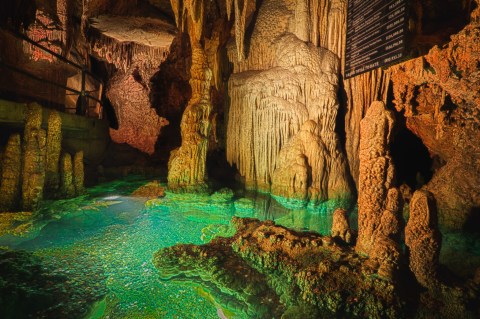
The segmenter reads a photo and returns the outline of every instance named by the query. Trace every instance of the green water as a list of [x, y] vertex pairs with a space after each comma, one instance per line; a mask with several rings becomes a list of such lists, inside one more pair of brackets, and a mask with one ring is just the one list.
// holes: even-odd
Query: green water
[[[213, 299], [197, 284], [186, 282], [160, 280], [152, 263], [152, 254], [160, 248], [182, 243], [202, 244], [218, 234], [227, 234], [231, 231], [228, 226], [232, 216], [255, 217], [262, 219], [271, 219], [283, 225], [299, 229], [309, 229], [328, 234], [331, 224], [331, 215], [336, 204], [328, 203], [314, 210], [299, 209], [295, 210], [285, 208], [266, 195], [256, 194], [237, 201], [207, 196], [167, 193], [165, 199], [150, 201], [129, 196], [133, 190], [146, 182], [131, 178], [125, 180], [104, 184], [88, 190], [88, 195], [79, 198], [45, 203], [40, 211], [44, 218], [36, 222], [35, 230], [22, 237], [8, 236], [0, 237], [0, 245], [15, 250], [26, 250], [41, 258], [55, 274], [68, 278], [68, 284], [78, 290], [78, 294], [74, 293], [69, 301], [81, 313], [89, 313], [83, 318], [219, 318], [217, 307]], [[236, 318], [242, 317], [230, 314]]]
[[[103, 184], [88, 190], [88, 194], [75, 199], [45, 202], [39, 212], [40, 216], [28, 233], [21, 236], [6, 235], [0, 238], [0, 245], [16, 251], [24, 250], [42, 259], [44, 269], [65, 280], [67, 301], [61, 298], [49, 312], [58, 314], [47, 318], [121, 319], [146, 318], [219, 318], [218, 305], [199, 283], [173, 280], [161, 280], [152, 264], [152, 255], [160, 248], [182, 243], [203, 244], [218, 235], [228, 235], [232, 233], [229, 223], [232, 216], [251, 217], [273, 220], [279, 224], [299, 230], [312, 230], [327, 235], [331, 229], [332, 214], [338, 203], [328, 202], [314, 209], [287, 209], [266, 194], [243, 194], [232, 199], [221, 195], [166, 194], [166, 198], [150, 201], [129, 196], [133, 191], [147, 182], [138, 178], [132, 177], [119, 181]], [[444, 234], [441, 261], [452, 269], [470, 275], [480, 263], [480, 240], [478, 236], [470, 237], [459, 234]], [[356, 229], [356, 215], [354, 210], [350, 216], [352, 226]], [[229, 319], [244, 318], [239, 314], [228, 314]]]

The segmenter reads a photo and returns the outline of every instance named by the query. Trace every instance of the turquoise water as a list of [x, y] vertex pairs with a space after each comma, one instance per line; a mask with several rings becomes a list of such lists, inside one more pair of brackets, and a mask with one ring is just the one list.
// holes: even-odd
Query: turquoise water
[[[15, 250], [24, 250], [42, 259], [44, 267], [55, 276], [66, 279], [68, 301], [60, 299], [50, 312], [60, 311], [54, 318], [116, 319], [151, 318], [206, 318], [219, 318], [220, 307], [200, 284], [186, 281], [161, 280], [152, 264], [152, 256], [158, 249], [181, 243], [203, 244], [218, 235], [231, 235], [232, 229], [228, 226], [232, 216], [251, 217], [273, 220], [279, 224], [299, 230], [312, 230], [324, 234], [329, 234], [332, 221], [332, 214], [337, 205], [335, 202], [328, 202], [314, 209], [287, 209], [265, 194], [243, 194], [232, 199], [221, 194], [208, 195], [176, 194], [167, 192], [165, 199], [149, 200], [129, 196], [133, 191], [148, 182], [138, 178], [132, 177], [119, 181], [103, 184], [88, 190], [88, 194], [74, 199], [45, 202], [39, 212], [41, 216], [30, 228], [29, 232], [21, 236], [5, 235], [0, 238], [0, 246]], [[460, 234], [444, 234], [441, 262], [459, 273], [471, 274], [480, 263], [480, 237]], [[243, 318], [241, 314], [228, 313], [224, 310], [229, 319]], [[356, 228], [356, 214], [354, 210], [350, 217], [352, 227]]]
[[[87, 195], [74, 199], [44, 203], [40, 211], [43, 216], [26, 236], [20, 237], [9, 235], [0, 237], [0, 245], [16, 250], [26, 250], [43, 259], [54, 273], [68, 278], [68, 283], [80, 292], [69, 300], [80, 312], [87, 313], [83, 318], [219, 318], [218, 307], [213, 299], [197, 284], [186, 282], [160, 280], [152, 263], [152, 254], [160, 248], [182, 243], [202, 244], [218, 234], [227, 234], [231, 231], [228, 226], [232, 216], [253, 217], [272, 220], [289, 227], [314, 230], [323, 233], [328, 233], [331, 226], [331, 217], [335, 204], [327, 203], [315, 210], [297, 209], [286, 209], [267, 195], [251, 194], [235, 202], [221, 196], [205, 196], [167, 193], [164, 199], [149, 201], [129, 196], [132, 191], [147, 182], [133, 178], [104, 184], [89, 190]], [[241, 316], [229, 314], [236, 319]]]

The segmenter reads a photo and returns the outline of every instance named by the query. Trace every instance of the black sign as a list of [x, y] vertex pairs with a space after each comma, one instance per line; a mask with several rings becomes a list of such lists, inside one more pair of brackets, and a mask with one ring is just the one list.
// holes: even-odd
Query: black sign
[[345, 63], [345, 78], [350, 78], [357, 75], [395, 62], [404, 58], [406, 54], [407, 17], [408, 13], [407, 0], [348, 0], [347, 23], [347, 29]]

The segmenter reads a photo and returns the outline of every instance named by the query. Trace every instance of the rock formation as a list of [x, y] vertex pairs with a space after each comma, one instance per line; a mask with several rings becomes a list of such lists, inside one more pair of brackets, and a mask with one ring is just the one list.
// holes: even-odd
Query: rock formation
[[406, 115], [406, 126], [422, 140], [432, 156], [445, 165], [437, 168], [426, 188], [433, 194], [437, 201], [440, 224], [450, 229], [461, 229], [468, 226], [470, 220], [479, 220], [478, 209], [480, 205], [480, 148], [478, 142], [480, 138], [480, 94], [478, 88], [479, 77], [478, 72], [480, 44], [480, 9], [476, 8], [472, 14], [470, 22], [463, 30], [452, 36], [450, 42], [443, 47], [434, 46], [426, 55], [391, 68], [395, 107]]
[[417, 190], [414, 194], [410, 204], [410, 216], [405, 231], [405, 242], [408, 248], [409, 254], [409, 262], [410, 268], [419, 283], [426, 287], [434, 287], [438, 282], [438, 271], [441, 242], [441, 236], [438, 229], [435, 199], [430, 192], [423, 190]]
[[[273, 194], [301, 204], [309, 202], [315, 204], [326, 199], [341, 198], [348, 198], [351, 192], [347, 164], [335, 131], [335, 121], [339, 107], [337, 98], [339, 65], [339, 59], [327, 50], [302, 42], [305, 36], [302, 11], [296, 8], [292, 2], [280, 0], [264, 1], [260, 8], [252, 36], [248, 57], [244, 60], [239, 59], [237, 52], [230, 48], [228, 57], [233, 61], [234, 71], [229, 81], [230, 108], [228, 114], [227, 143], [227, 160], [238, 168], [248, 187], [267, 191], [271, 190]], [[288, 25], [289, 18], [295, 21], [295, 25]], [[272, 18], [277, 22], [272, 25]]]
[[73, 169], [72, 158], [69, 153], [63, 153], [61, 157], [60, 164], [60, 192], [62, 196], [66, 198], [70, 198], [75, 196], [75, 186], [73, 182]]
[[358, 225], [359, 233], [356, 247], [357, 251], [369, 255], [375, 250], [374, 244], [376, 232], [380, 226], [382, 214], [386, 209], [388, 191], [394, 186], [394, 168], [392, 160], [390, 156], [389, 148], [392, 138], [392, 129], [395, 121], [394, 116], [392, 111], [387, 110], [383, 102], [375, 101], [367, 111], [365, 118], [361, 121], [360, 134], [360, 167], [358, 201]]
[[206, 180], [206, 159], [208, 147], [209, 137], [211, 131], [213, 118], [210, 92], [213, 75], [212, 68], [209, 64], [202, 39], [204, 24], [204, 3], [192, 0], [182, 2], [175, 0], [171, 0], [178, 26], [182, 31], [185, 27], [189, 35], [192, 51], [192, 62], [190, 71], [191, 75], [190, 84], [192, 91], [192, 96], [184, 112], [181, 122], [181, 131], [182, 145], [171, 152], [168, 167], [168, 185], [170, 189], [191, 188], [204, 188]]
[[112, 104], [118, 123], [118, 129], [110, 129], [110, 135], [115, 143], [126, 143], [150, 155], [155, 151], [155, 144], [163, 126], [168, 125], [168, 121], [164, 118], [157, 115], [154, 106], [150, 103], [151, 85], [150, 80], [157, 70], [160, 64], [166, 59], [171, 44], [174, 38], [174, 27], [159, 19], [136, 17], [114, 16], [103, 15], [93, 19], [89, 32], [90, 47], [95, 55], [102, 60], [115, 65], [116, 73], [110, 78], [106, 90], [106, 95]]
[[80, 195], [84, 193], [85, 192], [84, 183], [84, 160], [83, 151], [82, 151], [75, 153], [73, 160], [73, 183], [75, 190], [75, 195]]
[[21, 189], [21, 168], [22, 170], [21, 162], [22, 156], [21, 139], [19, 134], [13, 134], [9, 137], [3, 157], [0, 184], [0, 211], [14, 211], [19, 208]]
[[335, 238], [336, 236], [342, 240], [346, 243], [351, 243], [353, 239], [352, 234], [350, 227], [346, 210], [339, 208], [334, 211], [333, 216], [333, 221], [331, 231], [331, 236]]
[[257, 318], [332, 318], [340, 315], [351, 318], [361, 317], [398, 318], [402, 312], [398, 293], [393, 285], [375, 277], [366, 265], [364, 258], [355, 254], [352, 248], [337, 245], [331, 237], [325, 237], [312, 233], [299, 233], [274, 224], [270, 221], [261, 222], [254, 219], [233, 217], [232, 223], [238, 232], [229, 238], [217, 237], [208, 244], [199, 246], [187, 244], [160, 249], [154, 256], [154, 264], [162, 278], [180, 277], [195, 281], [200, 281], [214, 292], [220, 290], [223, 294], [215, 295], [215, 299], [220, 305], [236, 312], [240, 317]]
[[59, 184], [59, 166], [61, 150], [62, 135], [61, 126], [62, 128], [62, 123], [60, 115], [57, 111], [51, 111], [48, 116], [47, 132], [46, 159], [45, 186], [45, 192], [47, 196], [51, 196], [58, 190]]
[[25, 123], [23, 149], [23, 157], [22, 174], [23, 178], [22, 185], [22, 209], [28, 211], [36, 209], [39, 202], [43, 197], [43, 191], [45, 179], [45, 166], [46, 144], [46, 134], [45, 130], [41, 129], [42, 117], [42, 108], [37, 104], [31, 104], [27, 106], [25, 118]]

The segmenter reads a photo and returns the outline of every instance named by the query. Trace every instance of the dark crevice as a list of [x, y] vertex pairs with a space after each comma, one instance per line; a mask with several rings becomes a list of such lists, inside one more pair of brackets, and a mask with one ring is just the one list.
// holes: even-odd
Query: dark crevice
[[396, 132], [394, 140], [391, 146], [391, 154], [396, 170], [397, 185], [407, 184], [413, 191], [420, 188], [431, 180], [433, 173], [433, 161], [426, 147], [422, 142], [421, 139], [411, 132], [406, 126], [406, 122], [404, 116], [398, 113], [397, 114]]

